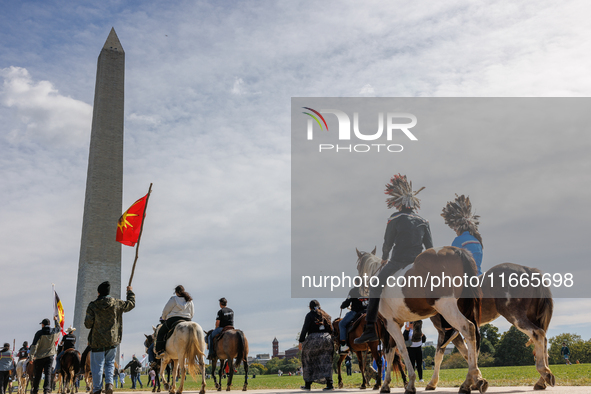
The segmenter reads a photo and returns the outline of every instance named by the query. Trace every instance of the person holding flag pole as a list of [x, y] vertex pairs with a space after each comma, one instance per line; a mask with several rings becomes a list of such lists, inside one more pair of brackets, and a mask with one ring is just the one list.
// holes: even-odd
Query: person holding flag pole
[[[148, 192], [145, 196], [135, 202], [120, 218], [117, 224], [116, 241], [129, 246], [134, 246], [137, 242], [136, 254], [127, 290], [126, 301], [116, 299], [110, 296], [110, 284], [107, 280], [97, 287], [98, 298], [90, 303], [87, 308], [84, 324], [90, 331], [88, 342], [91, 349], [90, 358], [92, 376], [105, 376], [105, 394], [112, 394], [114, 375], [116, 350], [122, 340], [122, 313], [131, 311], [135, 306], [135, 296], [131, 285], [139, 252], [139, 246], [149, 197], [151, 193], [152, 184], [151, 183]], [[93, 379], [93, 394], [101, 394], [103, 384], [102, 379]]]

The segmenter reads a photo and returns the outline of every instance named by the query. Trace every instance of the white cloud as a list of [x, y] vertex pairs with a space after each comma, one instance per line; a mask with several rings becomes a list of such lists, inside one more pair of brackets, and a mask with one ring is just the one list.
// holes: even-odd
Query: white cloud
[[89, 133], [92, 113], [92, 108], [89, 104], [61, 95], [50, 81], [41, 81], [35, 82], [27, 70], [23, 68], [11, 66], [0, 70], [0, 75], [4, 80], [0, 96], [0, 104], [13, 109], [14, 123], [7, 137], [10, 142], [17, 144], [23, 142], [32, 142], [41, 144], [64, 145], [79, 145], [85, 142]]

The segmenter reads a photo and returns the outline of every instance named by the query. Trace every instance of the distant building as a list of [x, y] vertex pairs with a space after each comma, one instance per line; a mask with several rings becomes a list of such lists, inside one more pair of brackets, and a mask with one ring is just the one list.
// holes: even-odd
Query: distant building
[[273, 350], [273, 358], [278, 357], [279, 355], [279, 343], [276, 336], [272, 342]]
[[299, 350], [299, 347], [293, 347], [285, 351], [285, 358], [287, 359], [296, 358], [298, 354]]

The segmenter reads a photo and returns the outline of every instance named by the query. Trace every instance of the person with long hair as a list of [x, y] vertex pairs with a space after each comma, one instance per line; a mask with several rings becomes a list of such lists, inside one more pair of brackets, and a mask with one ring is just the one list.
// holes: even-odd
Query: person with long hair
[[332, 375], [332, 369], [334, 348], [334, 344], [331, 337], [332, 331], [331, 318], [325, 311], [321, 309], [320, 304], [317, 300], [312, 300], [309, 304], [310, 311], [306, 316], [300, 335], [299, 341], [302, 345], [302, 357], [303, 377], [305, 385], [300, 388], [309, 392], [312, 382], [321, 383], [326, 383], [324, 390], [334, 390]]
[[158, 332], [155, 345], [156, 358], [160, 358], [165, 351], [166, 341], [165, 339], [168, 332], [180, 321], [191, 321], [194, 314], [194, 307], [191, 296], [181, 284], [175, 287], [175, 293], [168, 301], [163, 310], [161, 318], [164, 322]]

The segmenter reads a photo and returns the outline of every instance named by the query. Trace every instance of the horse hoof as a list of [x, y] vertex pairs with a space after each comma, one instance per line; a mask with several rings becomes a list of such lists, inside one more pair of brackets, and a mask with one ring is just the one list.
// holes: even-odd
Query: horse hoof
[[380, 393], [389, 393], [391, 392], [389, 387], [385, 388], [381, 388], [380, 390]]
[[436, 386], [433, 386], [429, 384], [425, 387], [425, 390], [435, 390], [436, 388]]
[[341, 389], [343, 388], [343, 382], [339, 382], [338, 384], [338, 388]]
[[362, 390], [365, 390], [367, 388], [365, 387], [367, 386], [364, 385], [360, 386], [361, 391]]
[[478, 389], [480, 393], [484, 393], [487, 391], [488, 387], [488, 382], [484, 379], [480, 379], [476, 384], [476, 389]]
[[411, 389], [406, 388], [405, 393], [406, 394], [416, 394], [416, 390], [414, 387]]
[[227, 391], [231, 391], [231, 389], [229, 385], [226, 390]]
[[471, 387], [468, 385], [464, 385], [460, 386], [458, 393], [469, 394], [471, 393]]
[[243, 386], [242, 391], [247, 391], [247, 386]]
[[534, 385], [533, 389], [536, 390], [544, 390], [546, 389], [546, 385], [539, 382], [538, 382]]
[[555, 380], [555, 376], [551, 373], [547, 375], [545, 380], [550, 386], [554, 387], [556, 382]]

